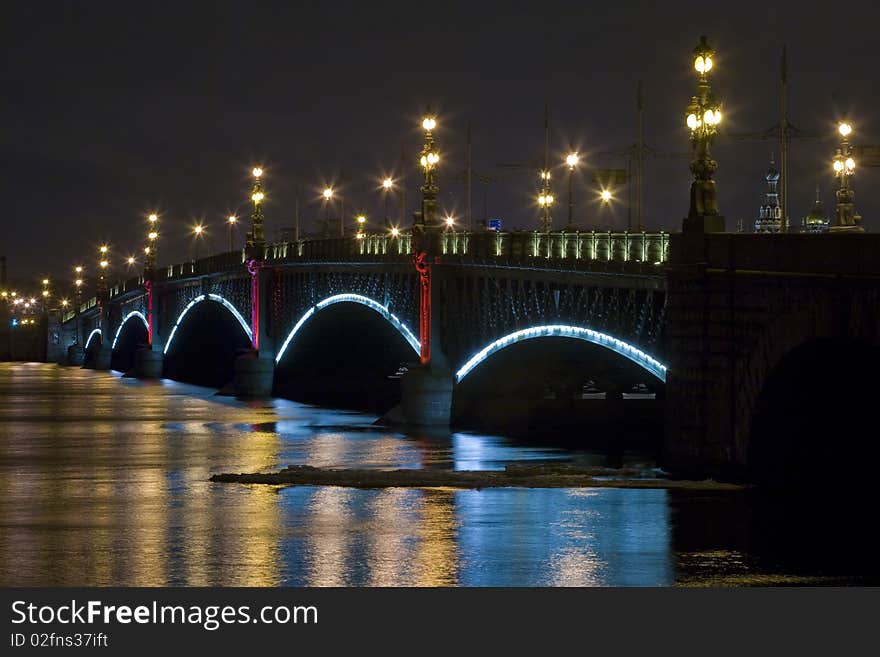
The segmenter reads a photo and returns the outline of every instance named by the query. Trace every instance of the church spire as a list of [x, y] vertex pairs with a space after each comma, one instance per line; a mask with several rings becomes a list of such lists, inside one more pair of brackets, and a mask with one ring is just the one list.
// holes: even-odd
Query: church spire
[[765, 204], [759, 207], [759, 215], [755, 221], [755, 233], [780, 233], [782, 228], [782, 213], [780, 205], [779, 190], [780, 172], [776, 169], [774, 154], [770, 155], [770, 165], [765, 175], [767, 187]]

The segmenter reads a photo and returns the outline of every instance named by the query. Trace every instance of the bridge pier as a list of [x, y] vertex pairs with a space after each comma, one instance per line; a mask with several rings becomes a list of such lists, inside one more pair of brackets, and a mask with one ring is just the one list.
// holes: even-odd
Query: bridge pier
[[93, 365], [90, 369], [101, 370], [110, 370], [111, 366], [112, 350], [102, 342], [101, 346], [95, 353], [95, 357]]
[[79, 343], [75, 343], [67, 347], [67, 351], [66, 364], [73, 366], [83, 366], [84, 362], [84, 351]]
[[150, 347], [147, 347], [136, 350], [133, 371], [134, 376], [138, 378], [161, 378], [163, 373], [164, 356], [161, 349], [155, 349]]
[[268, 397], [272, 395], [274, 376], [274, 360], [270, 358], [263, 358], [255, 351], [248, 351], [236, 358], [234, 368], [234, 376], [232, 386], [235, 395], [245, 397]]
[[403, 421], [408, 425], [421, 426], [435, 426], [448, 427], [450, 423], [454, 379], [451, 372], [433, 367], [416, 367], [405, 374], [401, 381], [401, 408]]

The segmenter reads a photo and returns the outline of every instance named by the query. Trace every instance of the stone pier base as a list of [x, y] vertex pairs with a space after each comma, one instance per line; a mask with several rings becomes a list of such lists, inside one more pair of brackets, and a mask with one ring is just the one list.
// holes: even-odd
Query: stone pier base
[[407, 425], [449, 427], [450, 421], [454, 378], [451, 373], [429, 368], [414, 368], [405, 374], [401, 382], [402, 402], [399, 410], [401, 418]]
[[274, 359], [259, 358], [257, 352], [248, 352], [236, 358], [234, 369], [234, 375], [232, 387], [235, 395], [245, 397], [268, 397], [272, 394], [274, 374]]
[[91, 369], [100, 370], [111, 370], [111, 361], [112, 353], [111, 349], [102, 347], [95, 352], [95, 357]]
[[133, 375], [138, 378], [161, 378], [163, 371], [164, 354], [159, 350], [155, 350], [148, 348], [144, 348], [136, 350], [133, 369]]
[[84, 353], [79, 343], [68, 346], [65, 364], [73, 366], [82, 366], [84, 361]]

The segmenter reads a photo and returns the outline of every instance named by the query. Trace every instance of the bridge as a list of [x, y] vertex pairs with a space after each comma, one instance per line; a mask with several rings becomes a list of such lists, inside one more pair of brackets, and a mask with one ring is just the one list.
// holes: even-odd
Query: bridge
[[[629, 382], [644, 381], [666, 402], [665, 461], [676, 472], [776, 479], [798, 452], [793, 445], [808, 432], [809, 402], [825, 407], [846, 404], [827, 431], [859, 431], [851, 419], [864, 416], [857, 404], [869, 409], [873, 377], [880, 364], [880, 234], [788, 234], [552, 232], [439, 231], [427, 297], [415, 261], [417, 234], [362, 234], [358, 237], [264, 244], [252, 259], [246, 249], [170, 266], [118, 283], [63, 314], [55, 310], [50, 325], [50, 359], [92, 367], [117, 369], [146, 377], [175, 376], [200, 334], [220, 331], [210, 323], [226, 321], [229, 346], [218, 364], [230, 378], [229, 391], [244, 396], [272, 394], [283, 382], [285, 364], [310, 325], [320, 331], [347, 319], [333, 309], [359, 308], [392, 330], [383, 334], [410, 364], [402, 380], [398, 421], [418, 425], [449, 424], [455, 399], [467, 378], [510, 346], [526, 340], [584, 341], [625, 364]], [[431, 341], [426, 359], [424, 336]]]
[[[666, 381], [664, 330], [667, 287], [662, 267], [667, 260], [670, 236], [666, 233], [507, 233], [488, 231], [473, 233], [446, 230], [439, 234], [439, 253], [433, 264], [431, 298], [422, 298], [420, 273], [413, 265], [413, 234], [383, 235], [264, 244], [254, 259], [244, 250], [165, 267], [113, 285], [58, 316], [50, 331], [51, 359], [103, 369], [113, 368], [143, 376], [158, 376], [178, 371], [185, 327], [200, 320], [196, 311], [210, 305], [237, 330], [226, 356], [232, 391], [241, 395], [271, 395], [277, 367], [288, 358], [308, 324], [319, 324], [333, 307], [356, 306], [366, 309], [392, 327], [407, 359], [423, 365], [430, 359], [432, 376], [414, 388], [405, 385], [416, 375], [404, 376], [406, 420], [420, 424], [449, 423], [452, 389], [496, 352], [519, 341], [544, 337], [563, 337], [594, 343], [639, 367], [651, 381]], [[421, 343], [430, 334], [430, 357]], [[426, 310], [431, 313], [431, 327], [426, 327]]]
[[[725, 221], [718, 211], [710, 143], [721, 115], [706, 78], [711, 50], [703, 37], [695, 53], [700, 83], [687, 115], [694, 153], [689, 210], [679, 234], [550, 230], [548, 192], [541, 195], [545, 230], [460, 232], [440, 218], [437, 203], [435, 121], [430, 112], [423, 121], [421, 204], [410, 229], [371, 235], [361, 227], [349, 237], [268, 243], [263, 236], [261, 169], [256, 167], [251, 224], [244, 249], [165, 267], [155, 266], [155, 241], [147, 242], [144, 274], [109, 287], [101, 273], [95, 293], [65, 313], [55, 312], [48, 328], [50, 359], [102, 369], [114, 368], [136, 376], [177, 378], [215, 385], [231, 395], [264, 396], [294, 387], [304, 394], [321, 383], [345, 389], [347, 402], [381, 391], [388, 359], [400, 363], [399, 405], [389, 411], [387, 420], [417, 426], [446, 425], [479, 405], [480, 395], [493, 387], [505, 389], [509, 378], [530, 379], [539, 360], [508, 363], [508, 369], [492, 371], [495, 364], [538, 342], [558, 351], [582, 344], [590, 357], [582, 361], [622, 421], [621, 403], [627, 390], [647, 390], [665, 407], [663, 463], [674, 472], [748, 479], [781, 486], [806, 484], [826, 467], [845, 462], [865, 468], [880, 454], [876, 441], [862, 438], [871, 424], [880, 359], [880, 236], [864, 233], [849, 184], [852, 168], [839, 157], [836, 218], [826, 233], [794, 234], [781, 220], [776, 234], [725, 234]], [[354, 361], [377, 374], [372, 380], [349, 381], [341, 368]], [[849, 153], [849, 124], [840, 124], [841, 153]], [[542, 171], [545, 193], [550, 174]]]

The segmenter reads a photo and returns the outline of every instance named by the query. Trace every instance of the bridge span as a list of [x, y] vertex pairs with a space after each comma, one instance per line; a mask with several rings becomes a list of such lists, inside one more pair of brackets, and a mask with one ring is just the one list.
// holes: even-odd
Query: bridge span
[[[278, 373], [308, 330], [324, 332], [346, 320], [340, 309], [357, 308], [387, 325], [409, 367], [402, 380], [399, 419], [415, 424], [449, 424], [455, 395], [466, 379], [510, 346], [528, 340], [579, 340], [596, 346], [647, 381], [666, 403], [664, 462], [675, 471], [774, 480], [797, 477], [798, 441], [834, 429], [801, 404], [840, 404], [842, 390], [848, 399], [865, 399], [880, 361], [880, 235], [755, 235], [717, 233], [459, 232], [448, 230], [438, 236], [427, 305], [411, 235], [383, 235], [265, 244], [257, 252], [237, 251], [170, 266], [118, 283], [64, 314], [56, 313], [50, 327], [50, 357], [62, 362], [129, 371], [138, 376], [176, 376], [182, 351], [195, 343], [186, 326], [199, 321], [206, 341], [218, 332], [229, 337], [225, 365], [231, 390], [240, 395], [269, 395], [279, 386]], [[841, 431], [858, 431], [852, 423], [863, 415], [850, 405], [835, 421]], [[431, 336], [430, 368], [424, 363], [424, 335]], [[842, 383], [841, 362], [856, 373]], [[224, 321], [228, 329], [213, 330], [210, 322]]]

